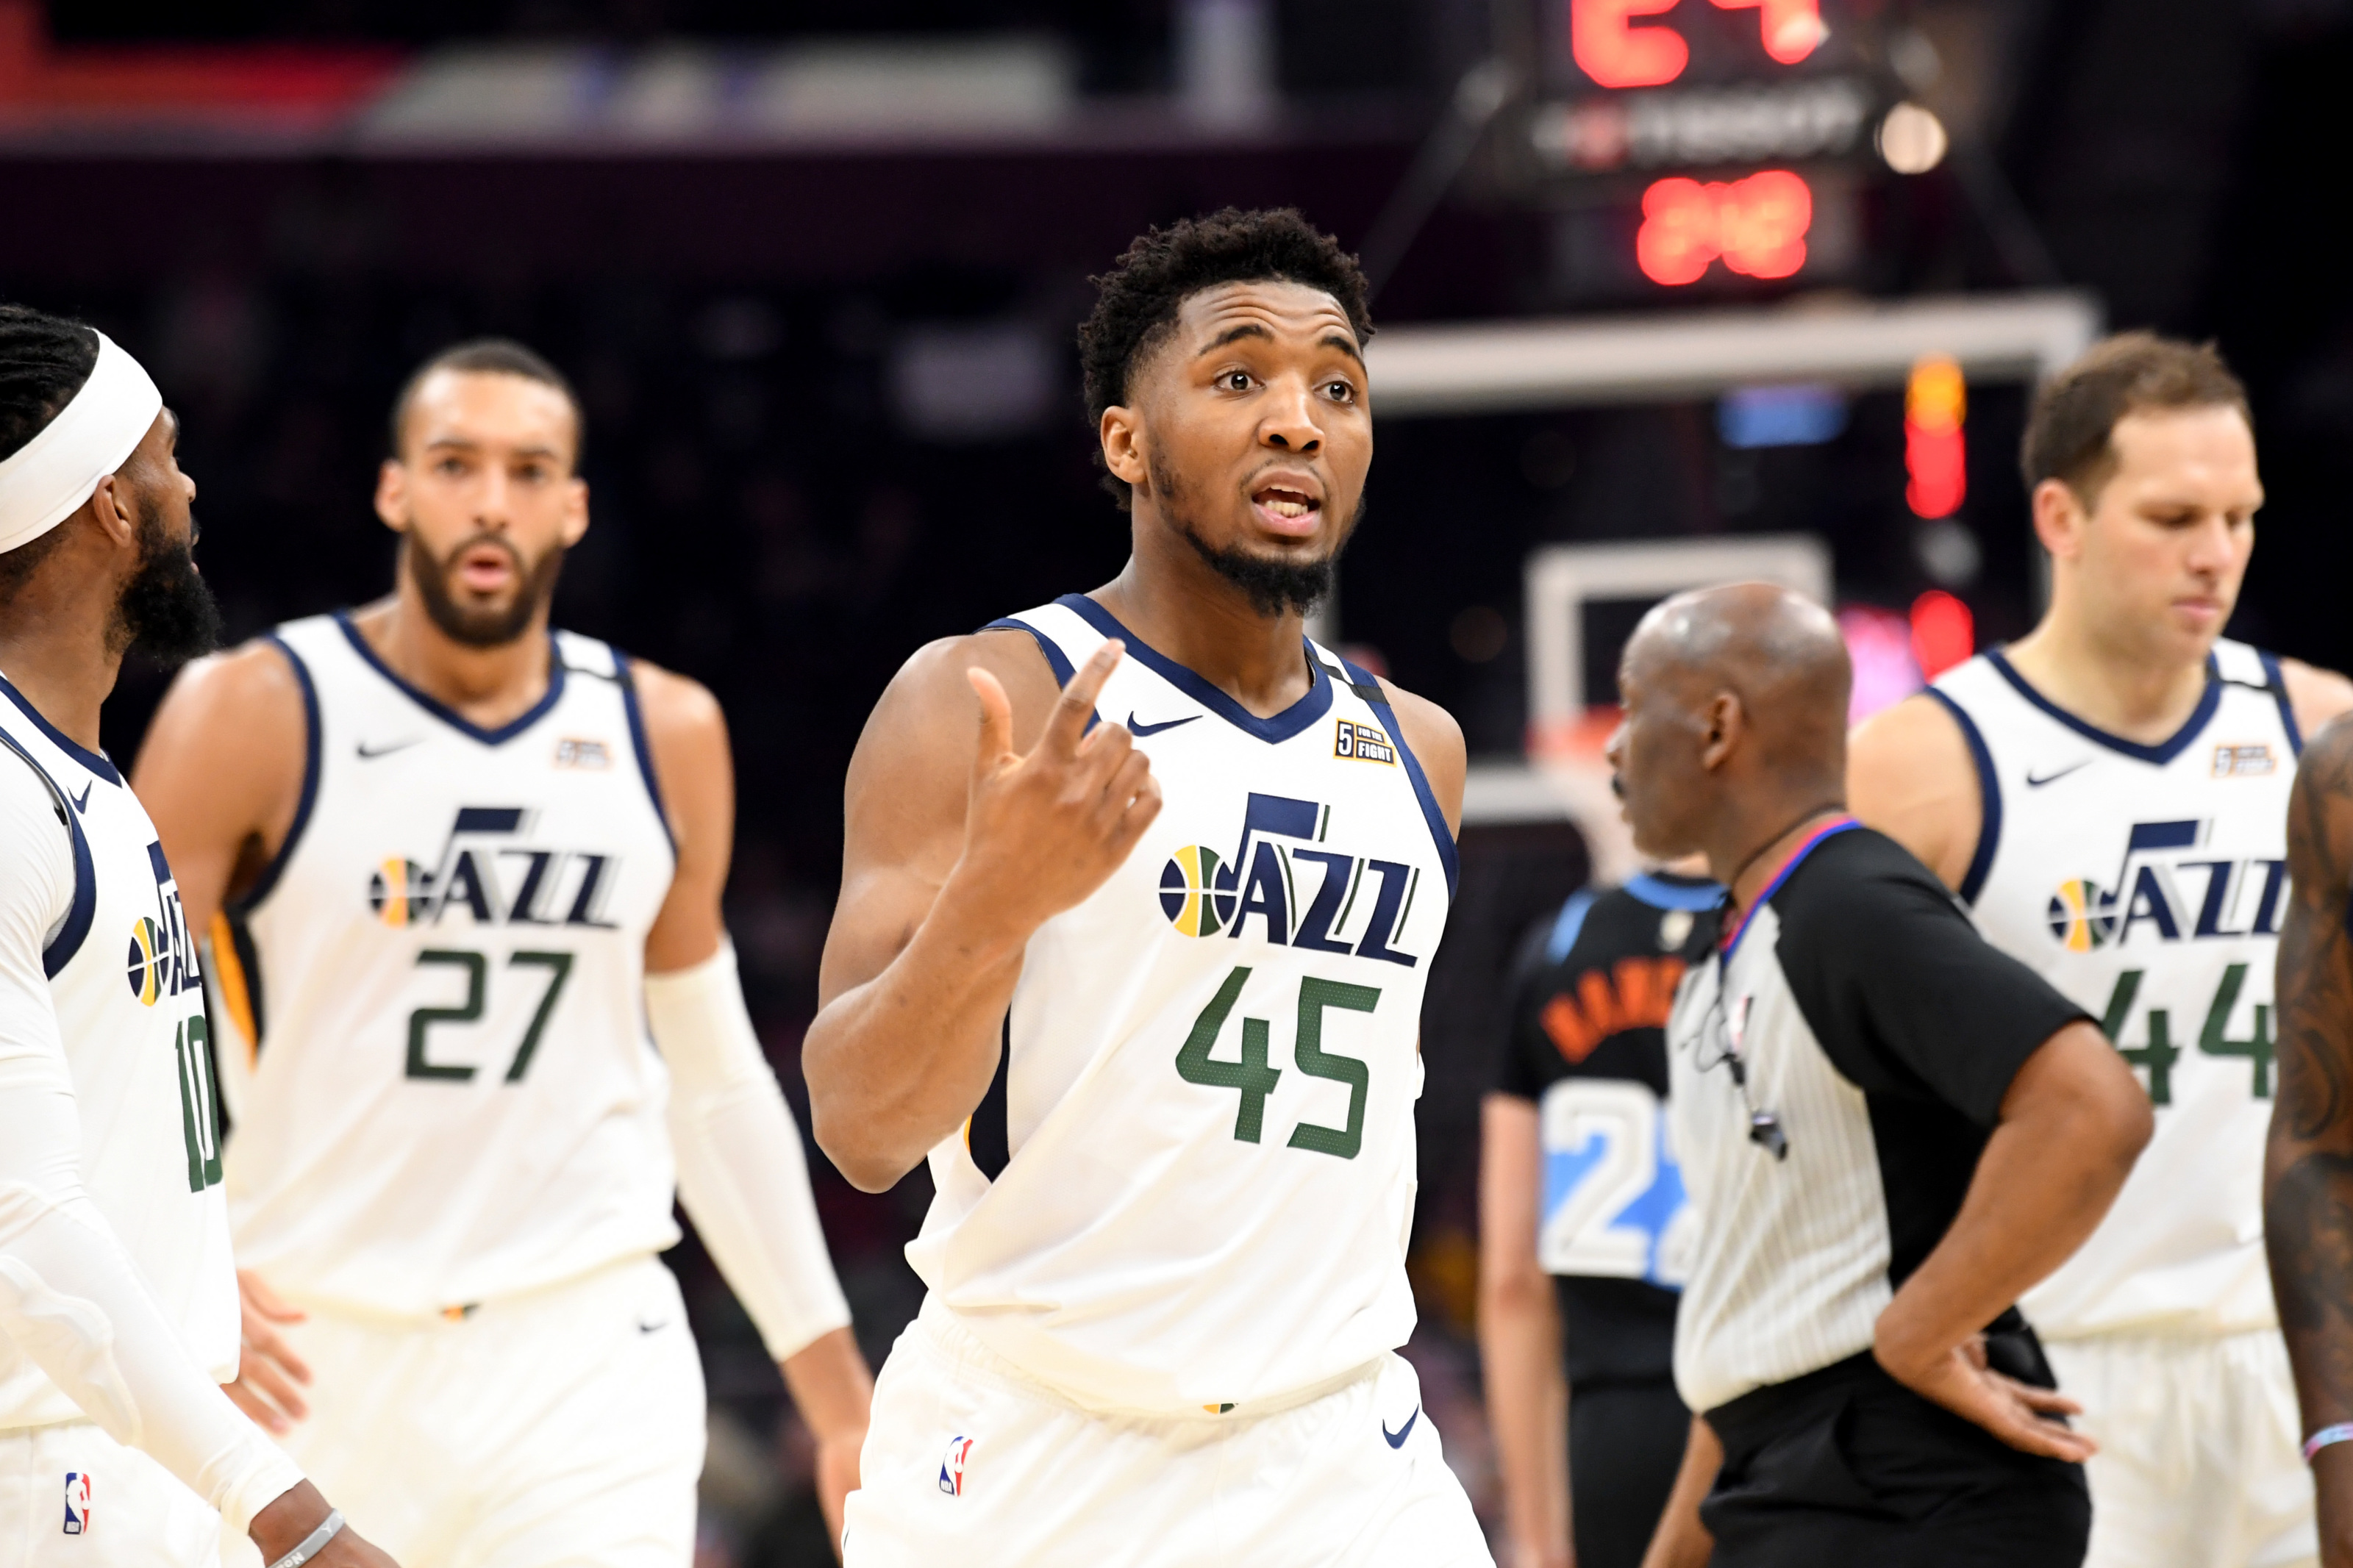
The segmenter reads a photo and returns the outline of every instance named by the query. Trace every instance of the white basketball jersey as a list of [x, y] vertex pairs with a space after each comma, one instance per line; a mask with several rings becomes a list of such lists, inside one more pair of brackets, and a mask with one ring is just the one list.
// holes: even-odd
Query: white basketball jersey
[[2042, 1333], [2058, 1339], [2136, 1327], [2224, 1332], [2269, 1327], [2276, 1321], [2262, 1241], [2261, 1176], [2273, 1084], [2274, 962], [2287, 896], [2285, 812], [2301, 742], [2274, 658], [2227, 640], [2215, 647], [2206, 694], [2170, 739], [2150, 746], [2113, 736], [2048, 702], [1996, 650], [1945, 674], [1932, 689], [1959, 721], [1976, 760], [1985, 807], [1979, 844], [1960, 893], [1990, 941], [2025, 962], [2102, 1023], [2151, 1094], [2157, 1131], [2108, 1215], [2082, 1250], [2021, 1303]]
[[[43, 953], [81, 1127], [83, 1187], [114, 1231], [195, 1364], [220, 1381], [235, 1378], [239, 1358], [239, 1318], [222, 1181], [218, 1118], [200, 973], [177, 889], [151, 821], [112, 763], [55, 730], [4, 677], [0, 681], [1, 768], [31, 768], [54, 797], [74, 862], [75, 899]], [[84, 1413], [5, 1337], [0, 1335], [0, 1429], [84, 1419]]]
[[643, 942], [670, 885], [675, 860], [625, 658], [603, 644], [556, 632], [545, 698], [497, 731], [479, 728], [393, 675], [343, 616], [297, 620], [272, 637], [300, 676], [308, 707], [309, 753], [302, 797], [286, 843], [250, 894], [213, 931], [228, 1109], [227, 1191], [239, 1261], [292, 1298], [364, 1312], [432, 1314], [560, 1281], [673, 1242], [673, 1165], [663, 1121], [668, 1079], [643, 1022]]
[[1407, 1340], [1415, 1316], [1403, 1266], [1415, 1189], [1414, 1104], [1422, 1085], [1418, 1013], [1451, 900], [1455, 846], [1417, 762], [1373, 679], [1308, 643], [1314, 687], [1284, 713], [1261, 720], [1198, 675], [1145, 646], [1092, 600], [1074, 595], [998, 625], [1030, 631], [1063, 682], [1111, 635], [1127, 646], [1096, 707], [1100, 722], [1126, 724], [1151, 762], [1165, 807], [1127, 860], [1099, 891], [1034, 934], [1010, 1007], [1000, 1077], [965, 1131], [931, 1152], [936, 1198], [909, 1257], [943, 1307], [999, 1354], [1085, 1405], [1149, 1412], [1212, 1412], [1273, 1400], [1351, 1372]]

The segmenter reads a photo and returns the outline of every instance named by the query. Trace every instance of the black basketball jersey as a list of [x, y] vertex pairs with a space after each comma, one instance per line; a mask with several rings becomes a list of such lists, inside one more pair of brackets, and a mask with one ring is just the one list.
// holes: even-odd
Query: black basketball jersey
[[1572, 1385], [1667, 1379], [1672, 1372], [1674, 1317], [1692, 1223], [1679, 1168], [1666, 1140], [1663, 1108], [1668, 1084], [1663, 1027], [1683, 970], [1704, 957], [1715, 935], [1721, 890], [1712, 881], [1645, 872], [1619, 889], [1580, 891], [1526, 941], [1514, 966], [1511, 1031], [1495, 1081], [1496, 1091], [1533, 1101], [1538, 1106], [1544, 1182], [1538, 1242], [1540, 1261], [1555, 1276], [1565, 1339], [1565, 1370]]

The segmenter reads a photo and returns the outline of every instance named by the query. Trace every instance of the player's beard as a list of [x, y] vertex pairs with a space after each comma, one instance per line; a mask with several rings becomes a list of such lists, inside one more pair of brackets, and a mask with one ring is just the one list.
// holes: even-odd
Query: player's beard
[[1237, 546], [1212, 546], [1186, 513], [1184, 491], [1155, 454], [1148, 465], [1154, 495], [1162, 512], [1206, 564], [1244, 595], [1259, 616], [1272, 617], [1293, 609], [1304, 616], [1333, 592], [1340, 558], [1365, 510], [1362, 500], [1331, 549], [1323, 557], [1304, 561], [1255, 554]]
[[160, 665], [177, 666], [216, 647], [222, 628], [220, 610], [192, 558], [197, 531], [192, 519], [188, 538], [175, 542], [169, 538], [159, 512], [148, 508], [140, 516], [136, 536], [140, 550], [139, 565], [119, 595], [108, 640], [118, 650], [133, 647]]
[[[404, 552], [411, 577], [430, 619], [448, 637], [468, 647], [487, 648], [511, 645], [523, 635], [552, 597], [565, 553], [562, 545], [552, 546], [540, 560], [527, 566], [510, 541], [496, 532], [481, 531], [456, 544], [446, 558], [436, 558], [411, 530], [404, 538]], [[514, 563], [519, 586], [512, 601], [504, 607], [478, 607], [461, 604], [449, 585], [454, 563], [469, 550], [484, 544], [504, 551]]]

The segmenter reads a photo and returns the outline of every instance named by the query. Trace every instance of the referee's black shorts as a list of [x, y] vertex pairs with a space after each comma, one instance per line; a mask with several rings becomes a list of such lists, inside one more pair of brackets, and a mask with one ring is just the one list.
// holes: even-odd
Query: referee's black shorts
[[[1826, 1568], [1851, 1563], [1889, 1568], [2078, 1568], [2085, 1554], [2092, 1509], [2081, 1466], [2021, 1452], [1896, 1383], [1866, 1352], [1789, 1382], [1756, 1390], [1708, 1413], [1707, 1420], [1724, 1445], [1724, 1466], [1699, 1512], [1715, 1538], [1713, 1568]], [[2038, 1364], [2042, 1354], [2029, 1338], [2025, 1347]]]

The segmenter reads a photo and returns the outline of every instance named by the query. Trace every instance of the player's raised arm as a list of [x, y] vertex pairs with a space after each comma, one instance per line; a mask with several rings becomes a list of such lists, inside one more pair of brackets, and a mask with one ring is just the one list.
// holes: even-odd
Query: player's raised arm
[[863, 732], [847, 778], [844, 881], [820, 973], [821, 1010], [804, 1039], [817, 1141], [856, 1185], [876, 1191], [892, 1184], [973, 1112], [997, 1068], [1001, 1028], [1029, 936], [1047, 920], [1083, 900], [1117, 868], [1160, 806], [1147, 761], [1120, 724], [1089, 724], [1096, 698], [1122, 653], [1110, 642], [1060, 692], [1028, 637], [1006, 632], [935, 644], [918, 653], [892, 682]]
[[2353, 1446], [2344, 1441], [2353, 1422], [2353, 946], [2347, 931], [2348, 879], [2353, 879], [2353, 724], [2338, 723], [2316, 735], [2304, 752], [2291, 801], [2287, 844], [2293, 891], [2280, 943], [2276, 980], [2281, 1016], [2276, 1047], [2277, 1087], [2264, 1166], [2264, 1229], [2274, 1293], [2295, 1379], [2306, 1438], [2330, 1438], [2310, 1455], [2316, 1490], [2322, 1561], [2331, 1568], [2353, 1564]]

